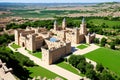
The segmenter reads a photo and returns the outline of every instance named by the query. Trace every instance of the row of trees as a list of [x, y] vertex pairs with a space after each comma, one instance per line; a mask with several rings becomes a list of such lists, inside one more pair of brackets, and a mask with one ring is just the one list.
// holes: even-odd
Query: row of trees
[[94, 43], [99, 44], [100, 44], [101, 47], [105, 47], [106, 43], [107, 44], [111, 47], [110, 48], [115, 50], [117, 48], [114, 46], [120, 45], [120, 39], [117, 38], [110, 42], [109, 41], [108, 43], [106, 38], [102, 38], [100, 42], [99, 38], [95, 38], [94, 41]]
[[4, 35], [0, 35], [0, 44], [1, 46], [6, 45], [12, 41], [14, 40], [14, 35], [2, 34]]
[[15, 29], [20, 28], [24, 29], [28, 26], [33, 27], [46, 27], [47, 29], [51, 29], [53, 26], [53, 21], [49, 20], [43, 20], [39, 21], [31, 22], [26, 22], [22, 24], [19, 24], [11, 23], [7, 25], [6, 26], [7, 31], [9, 29]]
[[[7, 25], [6, 24], [6, 29], [12, 29], [10, 28], [14, 29], [19, 28], [25, 29], [27, 26], [36, 27], [47, 27], [45, 28], [49, 29], [53, 28], [53, 25], [54, 21], [52, 20], [43, 20], [39, 21], [40, 20], [32, 22], [29, 21], [22, 24], [19, 24], [11, 23]], [[115, 32], [107, 31], [103, 30], [103, 28], [110, 28], [117, 29], [118, 32], [120, 30], [118, 30], [120, 27], [120, 25], [118, 25], [111, 27], [106, 24], [107, 23], [103, 23], [100, 25], [95, 26], [97, 25], [95, 24], [91, 21], [92, 22], [87, 22], [87, 28], [88, 27], [90, 32], [93, 33], [94, 32], [98, 34], [110, 36], [111, 35], [115, 36], [117, 34]], [[69, 17], [66, 17], [67, 22], [67, 26], [71, 28], [75, 27], [79, 27], [81, 22], [80, 19], [81, 21], [83, 17], [77, 17], [73, 18]], [[88, 21], [92, 19], [102, 19], [107, 20], [107, 18], [105, 17], [86, 17], [86, 20]], [[57, 18], [58, 25], [61, 25], [61, 23], [63, 19], [63, 17], [54, 17]], [[119, 20], [119, 18], [114, 18], [117, 20]]]
[[68, 60], [68, 61], [71, 65], [79, 70], [80, 70], [80, 72], [86, 75], [86, 77], [91, 79], [92, 80], [114, 80], [118, 79], [119, 80], [120, 78], [118, 78], [118, 76], [107, 69], [102, 66], [102, 64], [97, 64], [96, 69], [94, 69], [94, 66], [90, 63], [86, 62], [86, 60], [84, 56], [80, 55], [71, 55], [69, 59]]

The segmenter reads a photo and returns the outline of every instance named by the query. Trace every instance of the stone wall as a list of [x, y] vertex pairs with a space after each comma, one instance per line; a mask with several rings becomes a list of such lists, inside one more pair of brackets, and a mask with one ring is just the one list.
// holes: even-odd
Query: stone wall
[[46, 63], [51, 64], [55, 62], [61, 58], [61, 57], [65, 57], [64, 56], [69, 54], [70, 52], [71, 54], [71, 43], [66, 43], [66, 44], [58, 48], [52, 49], [51, 50], [43, 48], [44, 47], [41, 48], [42, 52], [42, 61], [44, 61]]

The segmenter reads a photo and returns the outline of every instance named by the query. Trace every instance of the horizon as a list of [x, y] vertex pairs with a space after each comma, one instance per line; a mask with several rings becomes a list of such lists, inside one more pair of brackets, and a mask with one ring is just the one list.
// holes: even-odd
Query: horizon
[[120, 2], [120, 0], [104, 0], [98, 1], [94, 0], [88, 1], [90, 0], [76, 0], [78, 1], [70, 0], [65, 0], [67, 1], [62, 0], [56, 1], [57, 0], [52, 0], [46, 1], [48, 0], [41, 1], [33, 0], [35, 1], [31, 0], [26, 0], [28, 1], [23, 0], [17, 1], [19, 0], [11, 0], [13, 1], [9, 0], [0, 0], [0, 3], [98, 3], [111, 2]]

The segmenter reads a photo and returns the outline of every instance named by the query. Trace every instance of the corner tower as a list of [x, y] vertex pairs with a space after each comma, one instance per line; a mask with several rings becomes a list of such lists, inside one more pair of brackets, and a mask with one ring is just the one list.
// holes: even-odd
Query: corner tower
[[86, 36], [87, 32], [86, 23], [84, 17], [82, 20], [82, 24], [80, 24], [80, 34], [85, 34]]
[[65, 30], [66, 28], [66, 19], [64, 17], [62, 24], [62, 29]]

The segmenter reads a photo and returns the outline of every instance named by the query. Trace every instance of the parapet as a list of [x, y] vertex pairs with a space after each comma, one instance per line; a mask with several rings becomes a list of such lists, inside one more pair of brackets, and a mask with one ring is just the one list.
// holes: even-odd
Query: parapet
[[1, 59], [0, 62], [0, 68], [2, 68], [3, 69], [5, 73], [12, 72], [12, 68], [9, 68], [9, 70], [6, 66], [6, 63], [2, 63]]

